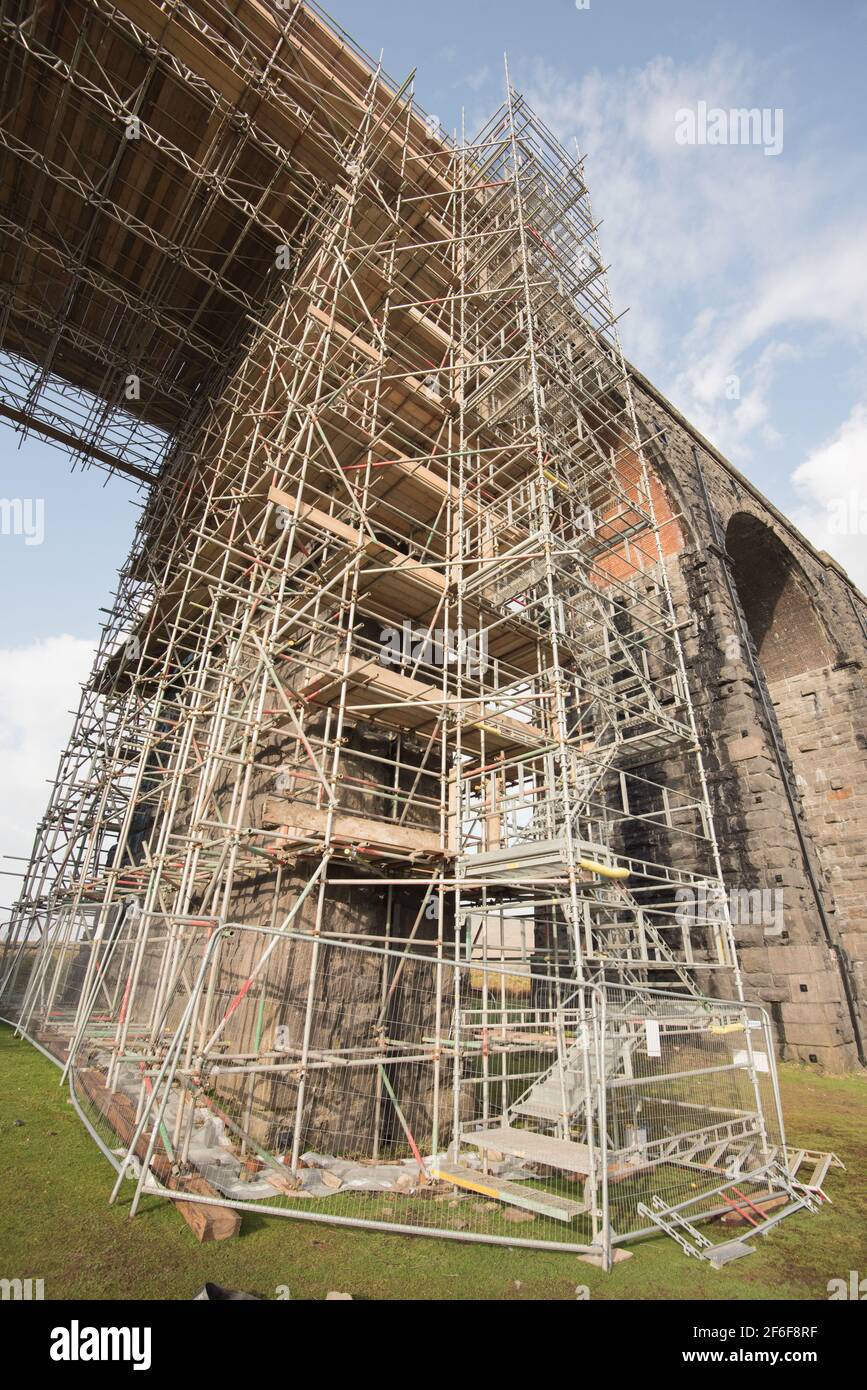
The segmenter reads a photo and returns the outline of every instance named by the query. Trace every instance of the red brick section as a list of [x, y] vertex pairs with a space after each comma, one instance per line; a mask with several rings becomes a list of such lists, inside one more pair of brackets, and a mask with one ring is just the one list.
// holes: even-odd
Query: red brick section
[[[646, 528], [631, 536], [619, 550], [608, 553], [599, 563], [599, 568], [614, 579], [629, 579], [637, 569], [647, 569], [657, 562], [656, 544], [651, 528]], [[648, 468], [652, 504], [660, 532], [660, 545], [665, 559], [680, 555], [685, 543], [683, 533], [673, 510], [667, 493], [655, 471]], [[627, 450], [621, 441], [617, 474], [620, 487], [628, 499], [638, 501], [641, 465], [634, 451]], [[634, 523], [638, 514], [624, 509], [623, 497], [613, 497], [609, 507], [602, 510], [602, 516], [616, 517], [620, 523]], [[615, 527], [606, 528], [603, 522], [598, 529], [601, 536], [611, 535]]]

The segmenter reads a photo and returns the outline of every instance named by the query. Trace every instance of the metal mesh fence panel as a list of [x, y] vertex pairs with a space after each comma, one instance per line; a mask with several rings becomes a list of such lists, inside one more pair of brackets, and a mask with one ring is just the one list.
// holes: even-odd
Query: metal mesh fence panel
[[254, 927], [159, 921], [152, 923], [147, 945], [119, 971], [104, 972], [117, 1002], [112, 1018], [100, 1000], [81, 1022], [71, 1070], [75, 1094], [102, 1145], [142, 1192], [286, 1216], [457, 1237], [610, 1252], [610, 1244], [654, 1227], [646, 1205], [696, 1205], [696, 1215], [727, 1208], [718, 1192], [737, 1180], [749, 1195], [767, 1189], [784, 1151], [767, 1022], [755, 1006], [620, 987], [592, 987], [559, 974], [446, 958], [437, 944], [387, 948]]

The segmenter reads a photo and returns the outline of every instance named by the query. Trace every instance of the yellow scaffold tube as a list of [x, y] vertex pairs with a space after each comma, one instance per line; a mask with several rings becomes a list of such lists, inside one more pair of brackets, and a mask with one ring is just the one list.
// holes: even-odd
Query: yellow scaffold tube
[[578, 860], [578, 866], [584, 871], [598, 874], [604, 877], [621, 880], [629, 876], [630, 870], [624, 867], [608, 865], [592, 860], [583, 858]]

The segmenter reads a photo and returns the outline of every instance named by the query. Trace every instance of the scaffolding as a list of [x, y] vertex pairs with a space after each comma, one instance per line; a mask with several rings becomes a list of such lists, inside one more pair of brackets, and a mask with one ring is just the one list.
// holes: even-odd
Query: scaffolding
[[[3, 947], [4, 1007], [24, 1033], [61, 1050], [77, 1105], [123, 1181], [183, 1201], [478, 1239], [596, 1251], [607, 1267], [617, 1242], [660, 1227], [715, 1264], [746, 1252], [702, 1235], [695, 1220], [734, 1209], [763, 1232], [782, 1193], [786, 1213], [815, 1206], [822, 1180], [800, 1181], [784, 1136], [768, 1019], [744, 1002], [650, 469], [641, 443], [580, 154], [565, 151], [506, 78], [505, 102], [477, 135], [447, 138], [413, 102], [411, 81], [394, 85], [311, 5], [280, 12], [279, 41], [260, 36], [261, 6], [152, 6], [235, 67], [246, 90], [261, 90], [320, 163], [289, 150], [291, 234], [261, 189], [245, 191], [269, 257], [250, 280], [213, 286], [245, 311], [238, 349], [223, 359], [205, 344], [210, 384], [184, 420], [156, 412], [168, 435]], [[181, 78], [181, 45], [156, 48], [144, 24], [95, 0], [87, 8]], [[185, 174], [204, 185], [214, 172], [186, 156]], [[213, 280], [207, 261], [186, 249], [184, 267]]]

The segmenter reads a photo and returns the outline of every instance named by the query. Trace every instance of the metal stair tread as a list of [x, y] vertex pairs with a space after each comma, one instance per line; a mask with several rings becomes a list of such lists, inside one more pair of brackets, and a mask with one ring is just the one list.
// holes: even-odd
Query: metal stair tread
[[540, 1103], [529, 1101], [515, 1104], [511, 1109], [510, 1113], [527, 1117], [541, 1119], [554, 1122], [560, 1119], [563, 1112], [559, 1105]]
[[508, 1126], [495, 1129], [461, 1133], [461, 1142], [485, 1150], [495, 1150], [534, 1162], [587, 1176], [590, 1169], [590, 1150], [587, 1145]]
[[710, 1247], [702, 1251], [700, 1257], [714, 1268], [719, 1269], [733, 1260], [755, 1253], [755, 1248], [751, 1245], [742, 1240], [732, 1240], [719, 1245]]

